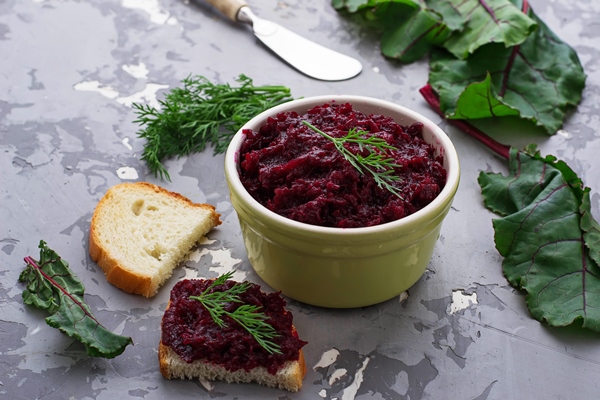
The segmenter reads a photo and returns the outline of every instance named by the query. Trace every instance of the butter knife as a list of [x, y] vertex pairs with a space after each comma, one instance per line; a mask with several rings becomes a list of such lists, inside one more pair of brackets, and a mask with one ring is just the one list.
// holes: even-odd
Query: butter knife
[[257, 17], [244, 0], [208, 0], [209, 3], [227, 17], [235, 22], [240, 22], [250, 25], [256, 37], [282, 59], [302, 73], [313, 78], [326, 81], [337, 81], [349, 79], [359, 74], [362, 69], [362, 65], [358, 60], [337, 52], [313, 42], [273, 22]]

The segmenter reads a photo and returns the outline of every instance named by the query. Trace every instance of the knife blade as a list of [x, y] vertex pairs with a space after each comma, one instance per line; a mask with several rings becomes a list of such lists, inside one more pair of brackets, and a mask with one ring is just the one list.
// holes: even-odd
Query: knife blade
[[299, 71], [313, 78], [326, 81], [335, 81], [346, 80], [354, 77], [362, 71], [362, 65], [358, 60], [322, 46], [303, 37], [273, 22], [257, 17], [244, 0], [207, 0], [211, 4], [227, 17], [235, 22], [240, 22], [250, 25], [256, 37], [282, 59]]

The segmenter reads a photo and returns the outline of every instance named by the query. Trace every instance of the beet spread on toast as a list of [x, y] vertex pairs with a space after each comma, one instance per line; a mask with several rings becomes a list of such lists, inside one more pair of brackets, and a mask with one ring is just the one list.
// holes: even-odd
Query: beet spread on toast
[[[266, 374], [276, 375], [292, 363], [301, 364], [297, 369], [303, 377], [305, 370], [304, 361], [301, 348], [307, 343], [299, 338], [292, 321], [293, 315], [285, 309], [286, 302], [280, 293], [265, 294], [257, 284], [247, 283], [247, 289], [238, 295], [239, 302], [228, 302], [224, 308], [231, 313], [243, 305], [255, 305], [260, 307], [259, 311], [266, 316], [265, 321], [273, 327], [277, 335], [270, 340], [278, 346], [278, 352], [271, 353], [264, 349], [245, 328], [226, 315], [222, 317], [226, 325], [222, 327], [217, 324], [205, 306], [191, 296], [200, 296], [209, 288], [208, 292], [219, 291], [224, 292], [239, 284], [231, 280], [211, 287], [213, 280], [189, 279], [178, 282], [172, 290], [169, 304], [163, 318], [161, 327], [162, 331], [161, 346], [168, 346], [183, 362], [191, 364], [199, 361], [238, 374], [242, 371], [250, 372], [256, 369], [264, 370]], [[192, 374], [181, 373], [180, 376], [192, 377]]]

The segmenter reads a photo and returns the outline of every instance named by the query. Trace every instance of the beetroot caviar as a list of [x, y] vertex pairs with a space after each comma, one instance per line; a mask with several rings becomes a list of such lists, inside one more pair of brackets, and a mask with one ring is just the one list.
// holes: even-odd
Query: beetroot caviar
[[[292, 313], [285, 310], [286, 302], [280, 293], [264, 294], [258, 285], [252, 283], [245, 292], [239, 295], [241, 303], [229, 303], [226, 307], [227, 311], [232, 312], [243, 304], [256, 305], [263, 307], [259, 310], [268, 317], [267, 321], [279, 335], [271, 340], [280, 346], [281, 354], [269, 354], [244, 328], [227, 316], [222, 316], [227, 327], [219, 327], [201, 302], [188, 297], [201, 295], [211, 284], [212, 280], [191, 279], [178, 282], [172, 289], [169, 306], [164, 314], [161, 327], [162, 331], [161, 342], [170, 347], [185, 361], [190, 363], [198, 359], [225, 367], [229, 372], [243, 369], [247, 371], [259, 366], [265, 367], [272, 375], [287, 361], [295, 361], [299, 359], [299, 351], [307, 343], [299, 339], [297, 332], [293, 328]], [[215, 286], [211, 291], [225, 291], [237, 283], [228, 279], [224, 284]]]
[[[394, 221], [414, 213], [433, 201], [445, 186], [446, 172], [443, 167], [443, 156], [435, 156], [435, 148], [422, 139], [422, 123], [415, 123], [407, 127], [400, 126], [392, 118], [380, 115], [366, 115], [353, 109], [350, 104], [327, 103], [313, 108], [303, 115], [293, 112], [284, 112], [268, 119], [258, 132], [247, 129], [243, 132], [246, 136], [240, 150], [240, 179], [249, 194], [269, 210], [293, 220], [318, 226], [348, 228], [372, 226]], [[366, 171], [362, 174], [344, 158], [332, 142], [302, 123], [306, 121], [333, 137], [343, 137], [353, 128], [364, 131], [364, 137], [373, 136], [383, 139], [397, 150], [388, 150], [386, 154], [402, 167], [395, 167], [394, 175], [400, 178], [392, 184], [401, 193], [400, 198], [383, 187], [379, 187], [371, 174]], [[346, 148], [356, 154], [361, 151], [357, 144], [345, 143]]]

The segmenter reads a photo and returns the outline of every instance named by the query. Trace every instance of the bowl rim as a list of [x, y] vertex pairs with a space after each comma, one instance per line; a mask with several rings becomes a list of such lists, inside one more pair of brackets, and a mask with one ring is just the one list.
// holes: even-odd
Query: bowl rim
[[[235, 190], [237, 195], [255, 212], [271, 222], [307, 233], [324, 234], [335, 234], [349, 237], [353, 236], [385, 232], [413, 224], [420, 220], [429, 218], [438, 209], [443, 208], [444, 204], [452, 199], [457, 190], [460, 178], [460, 165], [457, 152], [452, 142], [446, 133], [435, 123], [421, 114], [406, 107], [388, 101], [366, 96], [336, 94], [338, 95], [322, 95], [296, 99], [273, 107], [258, 114], [242, 126], [236, 133], [228, 146], [225, 156], [225, 174], [230, 186], [230, 190]], [[280, 215], [268, 209], [251, 196], [242, 183], [239, 177], [239, 152], [245, 136], [243, 130], [262, 125], [268, 118], [276, 115], [281, 112], [294, 111], [298, 109], [308, 109], [328, 102], [349, 103], [353, 105], [357, 102], [369, 103], [376, 107], [382, 108], [382, 115], [385, 115], [385, 109], [394, 109], [396, 113], [403, 114], [415, 120], [423, 123], [440, 143], [448, 163], [446, 185], [434, 200], [423, 208], [412, 214], [394, 221], [372, 226], [364, 227], [341, 228], [337, 227], [325, 227], [296, 221]]]

